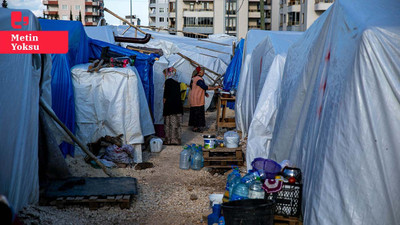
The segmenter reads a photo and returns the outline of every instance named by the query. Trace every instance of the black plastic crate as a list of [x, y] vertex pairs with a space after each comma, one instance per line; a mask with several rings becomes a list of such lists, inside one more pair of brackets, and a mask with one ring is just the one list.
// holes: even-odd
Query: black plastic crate
[[274, 200], [276, 204], [275, 215], [280, 215], [290, 217], [299, 217], [301, 213], [302, 195], [302, 184], [290, 184], [285, 182], [283, 185], [282, 190], [276, 193], [271, 194], [267, 196], [267, 199], [272, 200]]

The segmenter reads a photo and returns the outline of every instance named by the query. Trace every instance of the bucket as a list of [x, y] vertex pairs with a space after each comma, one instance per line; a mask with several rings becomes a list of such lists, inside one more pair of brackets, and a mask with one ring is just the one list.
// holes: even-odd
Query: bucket
[[210, 204], [211, 209], [213, 205], [218, 204], [222, 204], [223, 194], [210, 194], [209, 196]]
[[204, 149], [214, 149], [216, 144], [216, 136], [214, 135], [203, 135], [204, 143]]
[[155, 152], [157, 153], [161, 151], [162, 149], [163, 141], [159, 138], [152, 138], [150, 141], [150, 148], [151, 152]]
[[225, 146], [228, 148], [237, 148], [239, 145], [239, 134], [238, 136], [237, 132], [231, 131], [229, 131], [224, 134], [224, 138]]
[[226, 225], [240, 225], [244, 224], [249, 225], [273, 225], [274, 214], [275, 206], [275, 202], [271, 200], [259, 199], [248, 199], [242, 200], [228, 202], [222, 204], [222, 209], [225, 220]]

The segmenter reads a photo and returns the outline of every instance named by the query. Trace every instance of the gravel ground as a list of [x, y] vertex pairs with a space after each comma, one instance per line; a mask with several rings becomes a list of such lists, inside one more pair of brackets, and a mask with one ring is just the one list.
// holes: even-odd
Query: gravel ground
[[[137, 177], [139, 193], [132, 202], [130, 209], [121, 210], [117, 205], [106, 205], [96, 210], [91, 210], [86, 206], [68, 206], [62, 210], [52, 206], [45, 206], [31, 205], [22, 210], [19, 215], [24, 223], [29, 224], [140, 224], [204, 224], [203, 215], [207, 215], [212, 212], [209, 206], [208, 194], [217, 193], [223, 193], [225, 185], [227, 173], [221, 175], [217, 173], [212, 175], [209, 169], [204, 168], [200, 171], [186, 170], [179, 169], [179, 156], [182, 146], [163, 146], [163, 150], [159, 153], [143, 152], [143, 160], [154, 164], [153, 168], [142, 170], [136, 170], [132, 168], [125, 168], [113, 169], [114, 173], [121, 176]], [[85, 177], [106, 177], [102, 170], [93, 168], [84, 162], [83, 157], [77, 157], [73, 158], [69, 157], [66, 160], [73, 175]], [[188, 113], [185, 113], [184, 117], [182, 141], [186, 144], [202, 144], [203, 140], [200, 133], [193, 133], [187, 125]], [[206, 113], [206, 118], [210, 133], [215, 133], [215, 113]]]

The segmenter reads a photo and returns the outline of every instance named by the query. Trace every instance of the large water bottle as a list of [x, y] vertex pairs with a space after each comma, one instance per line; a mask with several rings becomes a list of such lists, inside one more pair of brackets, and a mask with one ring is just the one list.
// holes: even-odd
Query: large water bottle
[[238, 168], [235, 168], [227, 177], [226, 190], [231, 191], [232, 187], [236, 184], [240, 182], [241, 176], [239, 171]]
[[195, 170], [199, 170], [203, 167], [204, 163], [204, 160], [203, 155], [201, 150], [197, 150], [194, 154], [192, 159], [191, 160], [191, 169]]
[[241, 182], [242, 182], [248, 185], [248, 186], [259, 177], [260, 177], [258, 171], [249, 171], [249, 173], [248, 173], [244, 176], [243, 177], [241, 180]]
[[234, 186], [230, 195], [230, 201], [240, 200], [247, 199], [248, 199], [249, 190], [248, 186], [244, 183], [240, 182]]
[[265, 195], [265, 193], [262, 187], [262, 183], [260, 177], [256, 177], [258, 178], [250, 184], [249, 189], [249, 193], [248, 198], [251, 199], [264, 199]]
[[191, 152], [190, 148], [186, 147], [181, 151], [180, 156], [180, 163], [179, 165], [180, 169], [187, 170], [190, 168], [190, 160]]

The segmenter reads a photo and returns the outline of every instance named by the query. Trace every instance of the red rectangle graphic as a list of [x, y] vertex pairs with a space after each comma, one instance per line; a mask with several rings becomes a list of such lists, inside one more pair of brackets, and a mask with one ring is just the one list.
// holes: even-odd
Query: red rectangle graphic
[[68, 52], [68, 31], [0, 31], [0, 54], [64, 54]]

